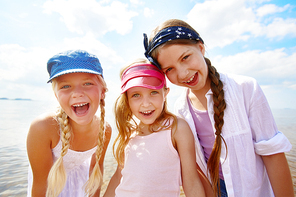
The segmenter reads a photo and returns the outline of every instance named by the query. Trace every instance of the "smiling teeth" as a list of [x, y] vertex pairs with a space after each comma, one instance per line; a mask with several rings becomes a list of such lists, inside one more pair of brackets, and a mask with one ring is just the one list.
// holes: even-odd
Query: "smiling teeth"
[[75, 107], [81, 107], [88, 104], [89, 103], [83, 103], [85, 104], [80, 104], [72, 105]]
[[143, 112], [141, 113], [148, 114], [152, 112], [153, 111], [152, 110]]
[[190, 83], [194, 78], [194, 76], [193, 76], [187, 81], [186, 82], [186, 83]]

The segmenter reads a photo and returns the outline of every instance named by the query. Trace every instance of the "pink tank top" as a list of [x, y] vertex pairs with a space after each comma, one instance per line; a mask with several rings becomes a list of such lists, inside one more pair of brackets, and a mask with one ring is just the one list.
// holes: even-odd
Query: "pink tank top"
[[146, 136], [136, 136], [131, 139], [125, 149], [125, 163], [122, 172], [122, 178], [119, 185], [115, 191], [117, 197], [149, 197], [153, 196], [170, 197], [179, 197], [180, 193], [181, 177], [181, 172], [180, 159], [178, 153], [172, 144], [171, 137], [171, 130], [162, 130], [164, 131], [155, 132]]

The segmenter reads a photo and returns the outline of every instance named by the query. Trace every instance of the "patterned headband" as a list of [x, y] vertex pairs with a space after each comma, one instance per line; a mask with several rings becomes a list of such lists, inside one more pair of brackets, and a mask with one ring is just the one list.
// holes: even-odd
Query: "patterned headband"
[[148, 60], [155, 65], [160, 69], [161, 69], [160, 65], [151, 56], [152, 51], [159, 46], [169, 41], [179, 39], [196, 40], [200, 41], [204, 43], [200, 36], [194, 31], [188, 28], [179, 26], [173, 26], [171, 27], [165, 28], [158, 32], [150, 43], [148, 43], [148, 38], [146, 34], [144, 32], [144, 39], [145, 55]]

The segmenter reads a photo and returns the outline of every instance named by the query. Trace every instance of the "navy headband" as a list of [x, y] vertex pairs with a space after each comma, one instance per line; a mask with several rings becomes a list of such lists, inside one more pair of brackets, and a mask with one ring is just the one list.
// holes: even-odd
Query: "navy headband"
[[158, 32], [150, 43], [148, 43], [148, 38], [146, 34], [144, 32], [144, 39], [145, 55], [148, 60], [155, 65], [160, 69], [161, 69], [160, 65], [151, 56], [152, 51], [159, 46], [169, 41], [178, 39], [195, 40], [200, 41], [204, 43], [200, 36], [194, 31], [188, 28], [180, 26], [171, 26], [173, 27], [168, 27]]
[[189, 40], [198, 40], [204, 43], [200, 36], [194, 31], [188, 28], [180, 26], [171, 26], [173, 27], [168, 27], [164, 29], [163, 29], [156, 34], [153, 39], [149, 44], [147, 34], [144, 33], [144, 39], [145, 55], [148, 60], [155, 65], [160, 69], [161, 69], [160, 65], [151, 56], [152, 51], [161, 45], [172, 40], [182, 39]]

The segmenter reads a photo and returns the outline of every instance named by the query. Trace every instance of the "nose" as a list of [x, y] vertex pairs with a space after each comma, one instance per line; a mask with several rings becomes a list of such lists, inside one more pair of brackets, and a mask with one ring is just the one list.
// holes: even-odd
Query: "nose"
[[151, 105], [151, 102], [149, 98], [148, 97], [144, 97], [142, 100], [142, 105], [143, 107], [147, 107]]
[[80, 87], [75, 87], [72, 92], [72, 97], [75, 98], [81, 97], [84, 96], [84, 92], [82, 88]]
[[185, 67], [187, 66], [181, 65], [183, 66], [179, 66], [177, 70], [178, 76], [179, 79], [183, 80], [188, 78], [189, 72], [189, 70]]

